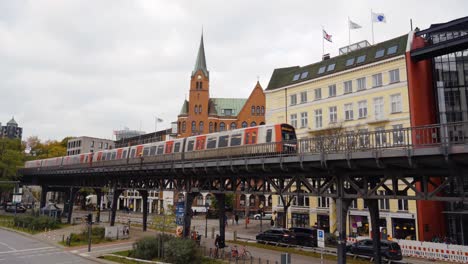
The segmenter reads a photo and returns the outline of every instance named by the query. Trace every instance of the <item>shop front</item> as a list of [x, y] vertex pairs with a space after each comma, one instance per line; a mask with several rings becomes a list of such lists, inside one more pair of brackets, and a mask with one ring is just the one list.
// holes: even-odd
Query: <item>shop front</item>
[[397, 239], [416, 240], [416, 230], [415, 219], [393, 218], [392, 219], [392, 225], [393, 237]]
[[330, 219], [329, 215], [322, 214], [318, 214], [317, 217], [317, 223], [313, 226], [315, 226], [319, 229], [325, 230], [324, 231], [325, 233], [329, 233], [330, 231]]
[[369, 236], [369, 220], [368, 216], [360, 215], [350, 215], [349, 219], [350, 229], [350, 237], [367, 236]]
[[309, 214], [303, 213], [292, 213], [292, 226], [295, 227], [310, 227], [310, 225]]

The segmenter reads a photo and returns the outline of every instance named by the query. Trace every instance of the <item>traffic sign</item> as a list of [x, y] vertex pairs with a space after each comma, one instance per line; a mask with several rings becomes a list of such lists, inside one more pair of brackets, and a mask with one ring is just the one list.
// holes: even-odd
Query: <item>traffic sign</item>
[[323, 248], [325, 247], [325, 235], [324, 230], [318, 229], [317, 230], [317, 237], [318, 247]]

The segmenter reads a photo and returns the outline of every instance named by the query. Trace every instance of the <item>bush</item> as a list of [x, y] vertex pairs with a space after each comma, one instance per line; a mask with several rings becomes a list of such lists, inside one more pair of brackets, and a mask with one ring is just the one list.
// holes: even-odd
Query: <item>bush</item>
[[[78, 244], [87, 242], [88, 240], [88, 229], [87, 227], [83, 229], [81, 233], [77, 234], [75, 233], [71, 233], [70, 236], [70, 242], [73, 243], [78, 243]], [[105, 232], [105, 228], [103, 227], [93, 227], [91, 233], [91, 237], [92, 243], [97, 243], [101, 242], [104, 238]]]
[[160, 238], [156, 237], [144, 237], [133, 244], [133, 246], [132, 257], [140, 259], [151, 260], [157, 257], [158, 257]]
[[173, 238], [167, 242], [164, 246], [165, 252], [165, 256], [164, 260], [168, 262], [176, 264], [196, 263], [201, 263], [201, 256], [194, 241], [189, 239], [181, 239]]
[[17, 226], [29, 229], [36, 230], [42, 230], [46, 228], [49, 229], [54, 229], [59, 227], [59, 223], [53, 218], [45, 216], [40, 216], [20, 215], [22, 216], [17, 216], [14, 218], [14, 222], [15, 226]]

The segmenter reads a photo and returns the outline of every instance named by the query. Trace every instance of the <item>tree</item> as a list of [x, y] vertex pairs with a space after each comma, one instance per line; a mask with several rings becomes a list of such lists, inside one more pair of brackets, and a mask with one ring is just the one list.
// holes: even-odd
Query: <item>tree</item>
[[[19, 139], [0, 138], [0, 181], [8, 181], [17, 180], [17, 169], [23, 166], [24, 162], [24, 149]], [[0, 184], [0, 194], [2, 197], [4, 193], [9, 193], [13, 188], [13, 184]]]
[[60, 141], [52, 140], [47, 140], [43, 144], [37, 136], [32, 136], [27, 139], [26, 143], [31, 149], [30, 151], [31, 155], [26, 159], [30, 160], [43, 159], [54, 157], [66, 156], [67, 143], [70, 138], [71, 137], [67, 137]]
[[[229, 193], [225, 194], [225, 208], [227, 208], [232, 209], [234, 204], [234, 194], [232, 193]], [[216, 196], [213, 196], [213, 198], [211, 202], [211, 208], [215, 210], [218, 210], [218, 208]]]

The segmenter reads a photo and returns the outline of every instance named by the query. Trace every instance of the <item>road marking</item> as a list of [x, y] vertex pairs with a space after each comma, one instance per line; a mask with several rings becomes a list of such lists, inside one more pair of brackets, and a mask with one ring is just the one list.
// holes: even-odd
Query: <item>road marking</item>
[[7, 244], [2, 242], [0, 242], [0, 244], [6, 246], [8, 249], [13, 250], [17, 250], [15, 248], [11, 247]]
[[23, 252], [32, 251], [41, 250], [54, 248], [56, 247], [41, 247], [43, 248], [38, 248], [28, 249], [18, 250], [6, 251], [0, 252], [0, 254], [7, 254], [12, 253]]

